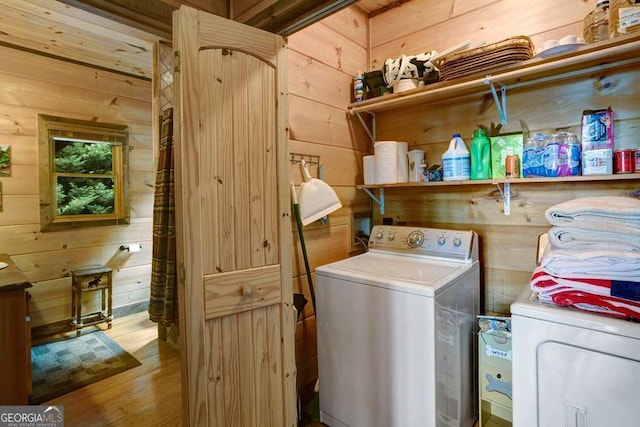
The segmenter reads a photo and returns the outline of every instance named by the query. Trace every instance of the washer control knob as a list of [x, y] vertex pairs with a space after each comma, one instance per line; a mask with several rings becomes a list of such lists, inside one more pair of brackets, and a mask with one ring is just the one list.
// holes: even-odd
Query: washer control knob
[[419, 231], [413, 231], [408, 235], [407, 240], [408, 245], [413, 248], [416, 248], [421, 246], [424, 240], [424, 235]]
[[395, 233], [389, 233], [387, 237], [387, 238], [389, 241], [393, 241], [395, 238]]
[[375, 236], [377, 240], [378, 239], [379, 240], [383, 238], [383, 233], [380, 231], [378, 231]]
[[440, 236], [437, 241], [439, 245], [443, 246], [446, 242], [446, 237], [444, 236]]
[[456, 248], [457, 247], [461, 246], [462, 242], [462, 239], [460, 237], [456, 237], [455, 239], [454, 237], [453, 244]]

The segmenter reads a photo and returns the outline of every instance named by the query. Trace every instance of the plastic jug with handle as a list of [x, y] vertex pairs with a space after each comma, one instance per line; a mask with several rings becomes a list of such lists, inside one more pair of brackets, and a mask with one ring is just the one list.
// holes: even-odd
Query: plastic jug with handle
[[472, 180], [491, 179], [492, 175], [491, 168], [491, 148], [490, 139], [488, 138], [486, 129], [481, 128], [474, 131], [473, 138], [471, 145], [471, 166], [470, 177]]
[[470, 177], [470, 159], [469, 152], [460, 134], [454, 134], [447, 151], [442, 156], [443, 181], [462, 180], [468, 180]]

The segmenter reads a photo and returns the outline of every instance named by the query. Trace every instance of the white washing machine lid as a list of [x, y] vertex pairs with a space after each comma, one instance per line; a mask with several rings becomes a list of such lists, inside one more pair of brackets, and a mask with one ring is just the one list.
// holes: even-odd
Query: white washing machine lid
[[320, 275], [362, 283], [385, 288], [429, 297], [433, 297], [453, 283], [455, 279], [477, 266], [477, 262], [469, 263], [450, 261], [435, 260], [427, 258], [371, 252], [363, 254], [319, 267], [315, 269], [316, 276]]
[[615, 318], [604, 315], [589, 312], [569, 307], [563, 307], [552, 304], [539, 301], [528, 285], [519, 295], [511, 306], [510, 310], [512, 315], [536, 319], [588, 329], [632, 338], [640, 340], [640, 323]]

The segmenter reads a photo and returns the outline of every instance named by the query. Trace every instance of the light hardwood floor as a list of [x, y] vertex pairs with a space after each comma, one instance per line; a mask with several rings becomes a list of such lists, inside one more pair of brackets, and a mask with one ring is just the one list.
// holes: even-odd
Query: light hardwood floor
[[[143, 364], [45, 403], [42, 405], [63, 405], [65, 414], [65, 427], [147, 427], [174, 427], [182, 426], [181, 415], [181, 395], [179, 351], [157, 337], [157, 325], [149, 320], [146, 311], [114, 320], [112, 329], [100, 328]], [[326, 425], [319, 423], [308, 423], [304, 427], [318, 427]]]
[[157, 325], [149, 320], [146, 311], [114, 320], [112, 329], [100, 328], [143, 364], [45, 403], [51, 405], [64, 405], [65, 426], [74, 427], [107, 426], [111, 427], [124, 426], [181, 426], [181, 384], [179, 351], [157, 337]]

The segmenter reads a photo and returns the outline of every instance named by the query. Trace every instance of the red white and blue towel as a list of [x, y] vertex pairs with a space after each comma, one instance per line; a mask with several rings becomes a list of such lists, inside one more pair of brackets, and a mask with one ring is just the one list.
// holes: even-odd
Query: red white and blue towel
[[551, 274], [542, 267], [537, 267], [534, 271], [531, 282], [531, 288], [538, 293], [540, 301], [552, 302], [562, 306], [572, 306], [583, 310], [601, 313], [623, 318], [640, 319], [640, 282], [625, 280], [616, 280], [596, 278], [576, 278], [558, 277]]
[[539, 266], [534, 271], [530, 287], [537, 292], [540, 300], [623, 318], [640, 319], [640, 200], [633, 197], [611, 196], [599, 196], [573, 199], [550, 207], [544, 214], [552, 226], [548, 233], [548, 243], [542, 255]]

